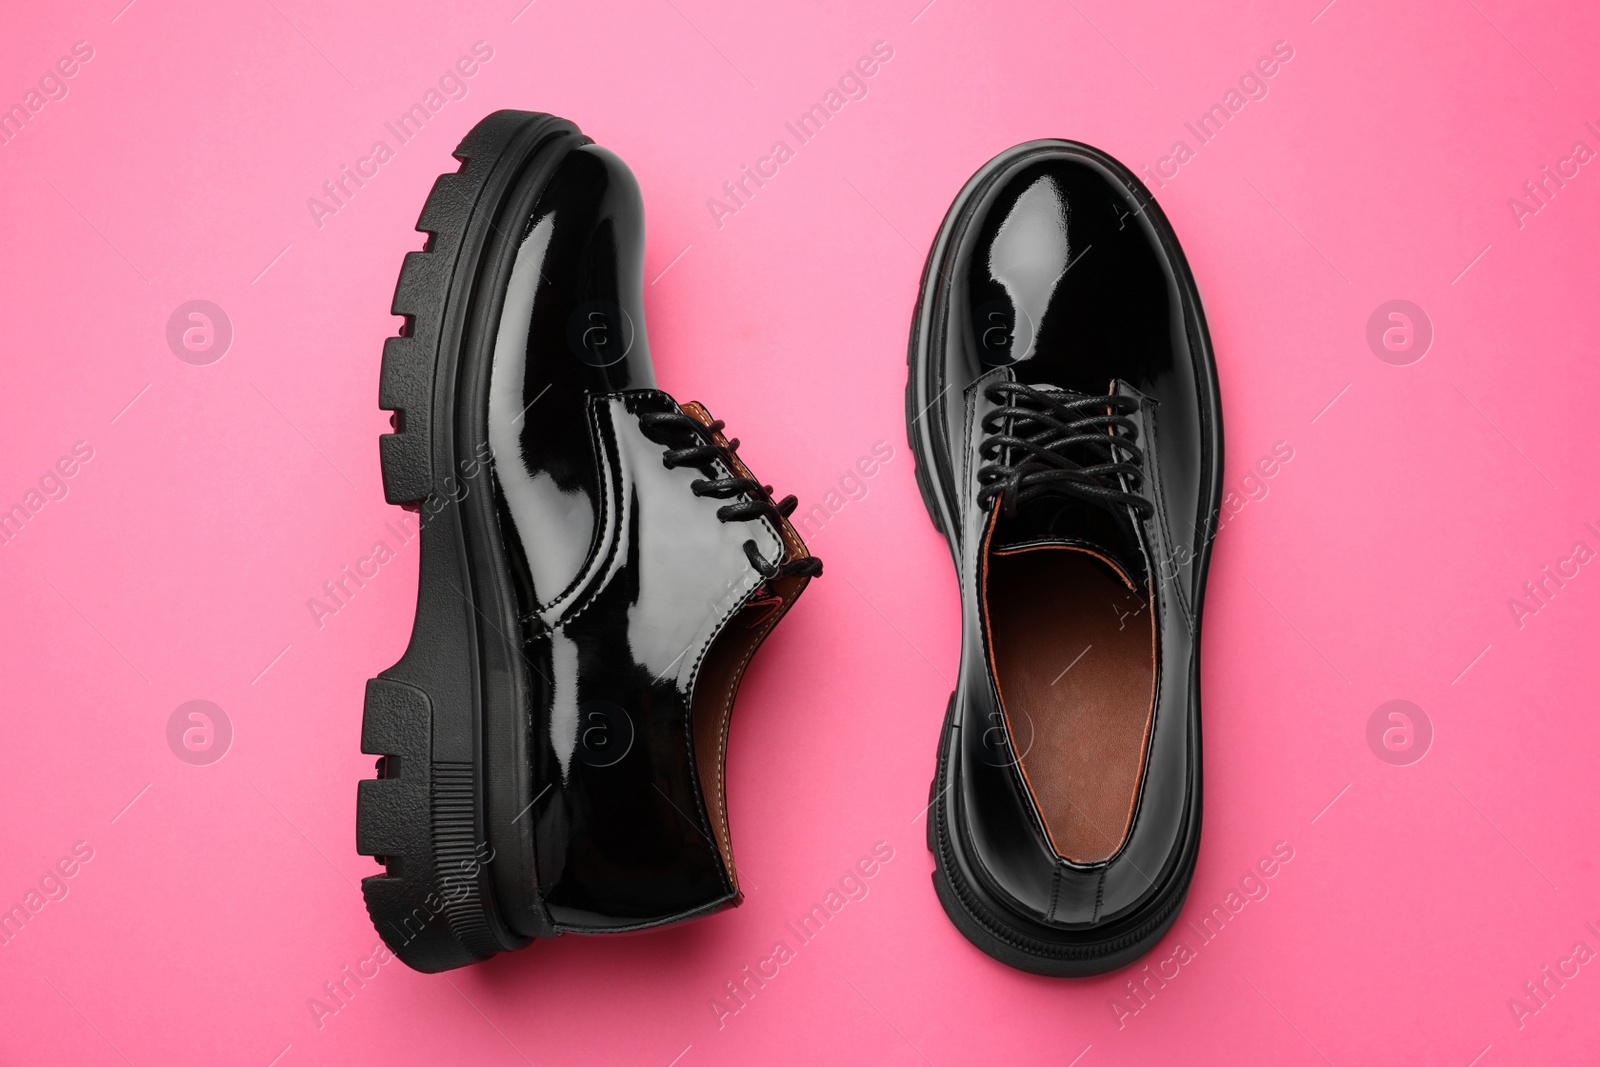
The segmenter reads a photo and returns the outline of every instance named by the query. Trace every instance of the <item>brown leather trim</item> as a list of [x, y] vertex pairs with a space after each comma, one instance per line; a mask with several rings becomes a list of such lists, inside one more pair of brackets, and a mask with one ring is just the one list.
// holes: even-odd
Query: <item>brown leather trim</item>
[[[737, 870], [733, 858], [727, 811], [725, 771], [728, 739], [734, 702], [742, 678], [757, 649], [810, 582], [806, 577], [775, 578], [765, 583], [766, 594], [747, 601], [727, 623], [706, 654], [696, 678], [691, 710], [691, 727], [697, 775], [730, 883], [738, 890]], [[803, 541], [788, 521], [780, 517], [773, 522], [785, 548], [784, 563], [807, 555]], [[680, 406], [686, 415], [708, 428], [714, 420], [702, 404], [691, 402]], [[756, 479], [735, 452], [728, 463], [736, 477]], [[725, 449], [729, 440], [719, 431], [712, 438]]]

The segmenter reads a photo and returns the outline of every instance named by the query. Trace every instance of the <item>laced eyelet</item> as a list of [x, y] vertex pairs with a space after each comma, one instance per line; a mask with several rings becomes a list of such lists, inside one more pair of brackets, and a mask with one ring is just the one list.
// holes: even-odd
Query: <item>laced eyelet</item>
[[775, 577], [781, 572], [781, 566], [770, 563], [760, 555], [759, 546], [751, 539], [744, 542], [743, 547], [746, 555], [753, 567], [767, 579]]
[[[664, 444], [681, 444], [664, 453], [663, 465], [670, 469], [682, 466], [697, 466], [708, 473], [721, 476], [694, 479], [688, 487], [697, 496], [733, 501], [717, 509], [716, 516], [720, 522], [751, 521], [765, 517], [780, 525], [794, 510], [798, 501], [792, 494], [775, 502], [772, 487], [733, 473], [733, 458], [739, 443], [737, 439], [728, 439], [726, 445], [718, 445], [714, 437], [725, 427], [721, 419], [705, 425], [679, 411], [667, 412], [646, 412], [640, 416], [640, 426], [647, 436]], [[816, 577], [822, 573], [822, 562], [815, 557], [807, 555], [787, 562], [771, 563], [762, 557], [757, 543], [752, 539], [745, 542], [744, 551], [751, 564], [766, 580], [793, 576]], [[715, 467], [719, 462], [729, 473]], [[669, 434], [673, 437], [671, 441], [662, 440]]]
[[1135, 442], [1139, 428], [1128, 416], [1140, 410], [1137, 398], [1116, 395], [1094, 396], [1064, 391], [1042, 390], [1021, 383], [1005, 382], [991, 385], [984, 395], [999, 407], [985, 416], [982, 426], [987, 436], [979, 446], [980, 457], [990, 461], [979, 469], [978, 503], [990, 510], [996, 499], [1003, 499], [1007, 515], [1014, 515], [1019, 505], [1042, 493], [1056, 491], [1099, 503], [1131, 508], [1140, 518], [1149, 518], [1155, 510], [1151, 503], [1122, 485], [1138, 485], [1142, 476], [1144, 454]]

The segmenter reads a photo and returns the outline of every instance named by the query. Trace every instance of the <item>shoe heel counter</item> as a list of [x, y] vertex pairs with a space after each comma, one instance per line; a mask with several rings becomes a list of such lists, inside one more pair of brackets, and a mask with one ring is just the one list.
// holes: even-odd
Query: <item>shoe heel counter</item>
[[686, 709], [670, 700], [627, 701], [632, 713], [619, 702], [596, 697], [579, 707], [574, 758], [564, 774], [554, 768], [556, 785], [534, 828], [543, 901], [558, 930], [578, 932], [624, 932], [677, 922], [736, 903], [738, 892], [703, 804]]

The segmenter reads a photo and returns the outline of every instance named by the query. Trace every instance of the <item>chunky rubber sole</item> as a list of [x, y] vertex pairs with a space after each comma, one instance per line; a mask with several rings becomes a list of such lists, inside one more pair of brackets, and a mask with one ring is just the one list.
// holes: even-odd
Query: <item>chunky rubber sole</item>
[[[1052, 977], [1085, 977], [1120, 969], [1145, 955], [1175, 923], [1192, 881], [1199, 849], [1202, 804], [1199, 713], [1196, 706], [1191, 761], [1197, 787], [1177, 860], [1158, 891], [1132, 913], [1066, 940], [1059, 929], [1045, 927], [1014, 911], [987, 891], [963, 855], [953, 831], [949, 794], [950, 755], [956, 732], [953, 692], [941, 731], [927, 823], [927, 845], [936, 862], [932, 878], [936, 894], [951, 923], [981, 951], [1012, 968]], [[954, 485], [935, 426], [942, 425], [942, 414], [934, 410], [944, 394], [922, 399], [932, 390], [917, 376], [932, 365], [925, 355], [930, 344], [941, 344], [951, 279], [938, 270], [972, 221], [976, 205], [993, 182], [1021, 156], [1061, 142], [1029, 142], [1002, 153], [979, 170], [961, 190], [942, 223], [926, 261], [908, 344], [908, 376], [905, 398], [907, 425], [917, 486], [934, 527], [945, 536], [959, 575], [960, 547], [955, 536], [960, 524], [946, 491]], [[1170, 226], [1148, 190], [1120, 162], [1086, 145], [1073, 145], [1108, 168], [1150, 215], [1184, 283], [1183, 297], [1196, 331], [1192, 338], [1204, 406], [1202, 425], [1215, 428], [1215, 448], [1209, 464], [1211, 530], [1220, 511], [1222, 456], [1221, 411], [1214, 362], [1194, 279]], [[1209, 537], [1196, 558], [1201, 581], [1194, 614], [1197, 630], [1211, 546]], [[1194, 684], [1198, 692], [1198, 637]]]
[[495, 520], [483, 426], [490, 350], [519, 229], [496, 221], [530, 207], [562, 156], [588, 140], [567, 121], [535, 113], [503, 111], [489, 115], [469, 132], [453, 153], [463, 166], [436, 179], [415, 228], [430, 235], [422, 251], [406, 254], [391, 307], [407, 324], [383, 346], [379, 407], [391, 411], [395, 431], [378, 439], [386, 500], [417, 511], [421, 528], [418, 602], [411, 640], [401, 660], [366, 685], [361, 751], [378, 756], [378, 777], [357, 784], [357, 850], [384, 863], [386, 873], [362, 879], [362, 891], [374, 926], [393, 953], [414, 970], [433, 972], [468, 964], [556, 933], [538, 897], [529, 810], [537, 799], [527, 747], [525, 671], [512, 590]]

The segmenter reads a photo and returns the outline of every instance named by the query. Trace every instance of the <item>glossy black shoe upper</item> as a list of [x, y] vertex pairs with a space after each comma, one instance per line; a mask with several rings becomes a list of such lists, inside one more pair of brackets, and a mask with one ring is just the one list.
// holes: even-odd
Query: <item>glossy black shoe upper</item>
[[418, 593], [411, 640], [402, 658], [367, 684], [361, 749], [378, 756], [377, 777], [357, 784], [357, 848], [385, 868], [361, 882], [369, 914], [388, 947], [410, 967], [431, 972], [464, 965], [565, 931], [630, 931], [702, 915], [739, 900], [725, 801], [723, 764], [733, 700], [753, 652], [819, 569], [786, 519], [794, 498], [778, 501], [748, 471], [719, 423], [697, 404], [680, 405], [654, 386], [642, 306], [643, 214], [638, 186], [625, 165], [565, 120], [547, 114], [505, 110], [486, 115], [454, 149], [461, 168], [436, 180], [416, 225], [429, 239], [404, 259], [391, 309], [406, 325], [385, 343], [378, 394], [395, 430], [378, 440], [386, 500], [417, 511]]
[[979, 171], [953, 207], [930, 257], [913, 335], [907, 404], [911, 438], [931, 513], [949, 538], [962, 588], [963, 628], [960, 674], [943, 738], [934, 816], [942, 895], [968, 936], [1007, 962], [1048, 973], [1091, 973], [1124, 963], [1170, 925], [1192, 873], [1200, 816], [1198, 637], [1205, 564], [1217, 508], [1222, 434], [1213, 363], [1194, 282], [1166, 220], [1134, 176], [1101, 152], [1069, 142], [1041, 141], [1011, 149]]
[[817, 570], [769, 490], [753, 479], [708, 413], [654, 389], [642, 307], [643, 216], [638, 186], [622, 161], [602, 148], [587, 144], [568, 153], [534, 202], [511, 213], [520, 232], [493, 348], [486, 419], [501, 537], [515, 587], [529, 706], [533, 801], [528, 813], [539, 896], [557, 930], [630, 930], [704, 913], [735, 901], [739, 893], [723, 799], [722, 759], [734, 691], [754, 650]]

